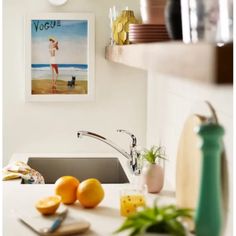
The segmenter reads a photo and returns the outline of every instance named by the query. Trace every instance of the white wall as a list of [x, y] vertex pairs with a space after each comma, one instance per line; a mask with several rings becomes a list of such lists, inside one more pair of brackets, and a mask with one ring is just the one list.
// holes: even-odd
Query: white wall
[[166, 147], [168, 161], [165, 166], [166, 170], [166, 181], [172, 190], [175, 190], [176, 172], [176, 159], [179, 140], [184, 123], [191, 113], [191, 111], [197, 111], [201, 100], [202, 101], [207, 100], [212, 104], [216, 111], [219, 121], [224, 127], [225, 130], [224, 141], [226, 156], [226, 167], [224, 170], [226, 177], [228, 174], [228, 185], [224, 184], [225, 188], [228, 188], [228, 196], [224, 195], [226, 199], [225, 206], [228, 198], [228, 206], [226, 210], [227, 218], [225, 236], [232, 235], [232, 205], [233, 207], [232, 192], [233, 188], [232, 184], [233, 178], [232, 169], [233, 163], [233, 86], [209, 86], [190, 81], [186, 79], [175, 78], [161, 75], [151, 70], [148, 75], [148, 86], [147, 139], [147, 146], [160, 143]]
[[[122, 128], [127, 129], [136, 134], [140, 145], [145, 145], [146, 133], [146, 72], [113, 64], [105, 60], [104, 55], [105, 47], [108, 42], [109, 34], [109, 26], [108, 11], [110, 6], [117, 5], [124, 7], [127, 5], [132, 9], [137, 11], [138, 5], [136, 1], [130, 0], [122, 1], [108, 0], [69, 0], [65, 6], [61, 7], [52, 7], [47, 0], [3, 0], [3, 7], [3, 100], [3, 140], [4, 144], [3, 163], [5, 165], [13, 153], [18, 152], [61, 152], [65, 153], [88, 152], [112, 152], [111, 148], [104, 144], [92, 139], [86, 138], [78, 140], [76, 136], [76, 131], [82, 129], [97, 132], [128, 148], [129, 139], [115, 132], [117, 128]], [[84, 12], [95, 12], [96, 23], [96, 99], [92, 102], [58, 103], [25, 103], [24, 99], [25, 93], [24, 87], [25, 79], [24, 69], [26, 65], [24, 63], [24, 16], [28, 13], [37, 12]]]

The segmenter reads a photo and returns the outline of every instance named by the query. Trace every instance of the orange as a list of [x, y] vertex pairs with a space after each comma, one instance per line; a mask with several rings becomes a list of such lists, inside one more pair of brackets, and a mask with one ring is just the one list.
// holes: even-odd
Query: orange
[[65, 204], [73, 204], [77, 199], [76, 192], [77, 194], [77, 189], [80, 183], [78, 179], [72, 176], [62, 176], [64, 177], [60, 177], [55, 183], [55, 194], [60, 196], [62, 199], [61, 201]]
[[90, 178], [80, 183], [80, 184], [77, 190], [77, 198], [83, 207], [88, 208], [93, 208], [95, 207], [103, 200], [104, 196], [104, 192], [103, 188], [101, 184], [98, 180], [94, 178]]
[[35, 206], [38, 211], [43, 214], [46, 215], [54, 214], [59, 206], [61, 201], [61, 197], [59, 196], [50, 196], [39, 200], [36, 204]]

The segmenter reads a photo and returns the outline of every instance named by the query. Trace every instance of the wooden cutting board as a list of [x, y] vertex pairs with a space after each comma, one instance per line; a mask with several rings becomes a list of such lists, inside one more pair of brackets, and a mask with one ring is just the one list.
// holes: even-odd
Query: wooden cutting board
[[176, 200], [177, 206], [187, 208], [185, 207], [195, 209], [197, 204], [199, 189], [200, 178], [201, 168], [201, 152], [199, 148], [199, 143], [200, 139], [194, 130], [197, 126], [201, 125], [206, 119], [205, 117], [197, 115], [190, 115], [187, 119], [184, 125], [180, 138], [178, 150], [177, 154], [176, 173]]
[[76, 218], [68, 213], [67, 217], [66, 218], [63, 222], [61, 226], [55, 232], [51, 233], [46, 233], [45, 234], [44, 229], [50, 227], [57, 216], [56, 215], [50, 216], [43, 216], [40, 214], [28, 212], [26, 215], [26, 212], [16, 212], [17, 217], [21, 220], [20, 221], [37, 233], [38, 235], [47, 236], [54, 236], [73, 235], [77, 235], [86, 231], [90, 228], [90, 223], [83, 219], [77, 218]]

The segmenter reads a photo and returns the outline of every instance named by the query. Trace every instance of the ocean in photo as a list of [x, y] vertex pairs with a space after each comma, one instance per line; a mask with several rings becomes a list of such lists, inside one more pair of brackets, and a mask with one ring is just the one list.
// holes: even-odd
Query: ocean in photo
[[[88, 65], [84, 64], [58, 64], [59, 75], [58, 76], [58, 80], [68, 81], [71, 80], [72, 76], [76, 76], [76, 80], [87, 80], [88, 78]], [[32, 64], [31, 69], [32, 72], [31, 75], [32, 80], [37, 80], [50, 79], [52, 75], [51, 71], [50, 64]]]

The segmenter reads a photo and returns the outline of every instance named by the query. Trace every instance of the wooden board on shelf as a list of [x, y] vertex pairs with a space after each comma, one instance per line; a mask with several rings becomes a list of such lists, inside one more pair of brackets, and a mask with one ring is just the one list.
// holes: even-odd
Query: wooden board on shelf
[[118, 46], [106, 46], [106, 53], [105, 57], [110, 61], [145, 70], [154, 70], [161, 74], [165, 74], [189, 79], [210, 84], [233, 84], [233, 42], [220, 47], [214, 44], [207, 43], [187, 44], [180, 42], [170, 42], [151, 43], [130, 45]]

